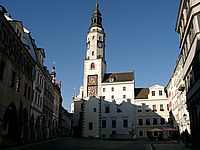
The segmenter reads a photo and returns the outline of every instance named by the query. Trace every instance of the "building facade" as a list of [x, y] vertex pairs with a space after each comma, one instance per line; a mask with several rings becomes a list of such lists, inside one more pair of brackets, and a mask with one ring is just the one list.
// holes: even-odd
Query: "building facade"
[[32, 98], [33, 82], [33, 78], [34, 61], [33, 59], [22, 42], [21, 39], [24, 33], [23, 27], [21, 21], [11, 21], [13, 20], [8, 21], [4, 15], [7, 13], [4, 7], [0, 5], [0, 99], [1, 97], [0, 104], [0, 145], [4, 145], [5, 142], [13, 143], [20, 142], [25, 142], [29, 141], [30, 137], [29, 129], [30, 129], [29, 123], [29, 119], [30, 109]]
[[200, 137], [200, 128], [199, 130], [200, 122], [200, 68], [200, 53], [199, 49], [200, 29], [200, 1], [198, 0], [181, 0], [176, 24], [176, 31], [179, 35], [180, 41], [180, 48], [183, 61], [183, 79], [185, 82], [186, 98], [187, 108], [189, 112], [192, 141], [194, 144], [199, 145]]
[[167, 90], [169, 103], [170, 117], [170, 123], [171, 127], [177, 130], [181, 133], [187, 129], [190, 134], [190, 128], [189, 113], [187, 109], [186, 102], [186, 98], [185, 83], [183, 79], [183, 62], [182, 55], [179, 55], [178, 59], [177, 60], [176, 66], [172, 75], [166, 88]]
[[55, 66], [50, 74], [44, 64], [45, 53], [43, 48], [37, 48], [34, 39], [32, 39], [30, 32], [23, 26], [22, 22], [11, 18], [11, 16], [4, 7], [0, 5], [0, 147], [10, 145], [38, 141], [56, 137], [58, 132], [58, 126], [61, 104], [62, 106], [61, 88], [61, 84], [56, 82]]
[[135, 127], [135, 131], [137, 135], [138, 138], [155, 138], [159, 136], [163, 137], [164, 139], [166, 130], [168, 127], [169, 112], [168, 101], [167, 96], [165, 92], [164, 87], [159, 85], [155, 85], [149, 88], [135, 88], [135, 104], [136, 104], [138, 108], [137, 113], [137, 123]]

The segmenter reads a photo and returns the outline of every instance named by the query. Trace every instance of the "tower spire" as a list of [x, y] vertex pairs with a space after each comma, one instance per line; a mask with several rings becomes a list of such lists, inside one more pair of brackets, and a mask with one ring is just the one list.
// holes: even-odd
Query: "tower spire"
[[99, 0], [96, 0], [96, 7], [92, 15], [91, 22], [92, 20], [90, 28], [93, 27], [99, 27], [103, 29], [102, 24], [102, 19], [101, 14], [99, 8]]
[[98, 10], [99, 6], [99, 2], [100, 1], [96, 0], [96, 7]]

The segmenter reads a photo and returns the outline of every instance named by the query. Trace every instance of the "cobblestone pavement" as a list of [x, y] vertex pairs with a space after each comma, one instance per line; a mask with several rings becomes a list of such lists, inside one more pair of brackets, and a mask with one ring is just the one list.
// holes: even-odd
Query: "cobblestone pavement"
[[38, 143], [34, 143], [26, 145], [14, 147], [6, 149], [4, 150], [149, 150], [145, 147], [149, 144], [148, 141], [137, 140], [135, 141], [108, 141], [104, 140], [92, 139], [74, 138], [68, 137], [66, 138], [61, 138], [54, 140], [49, 141], [45, 141]]
[[165, 141], [161, 142], [157, 142], [157, 143], [155, 142], [148, 145], [149, 149], [147, 150], [199, 150], [199, 148], [195, 148], [190, 145], [189, 147], [185, 147], [183, 143], [177, 143], [174, 141]]
[[54, 139], [47, 141], [43, 141], [36, 143], [32, 143], [25, 145], [18, 146], [9, 148], [2, 150], [200, 150], [198, 149], [187, 148], [181, 143], [176, 143], [173, 141], [150, 141], [146, 140], [126, 141], [110, 141], [95, 139], [74, 138], [70, 137], [61, 137], [63, 138]]

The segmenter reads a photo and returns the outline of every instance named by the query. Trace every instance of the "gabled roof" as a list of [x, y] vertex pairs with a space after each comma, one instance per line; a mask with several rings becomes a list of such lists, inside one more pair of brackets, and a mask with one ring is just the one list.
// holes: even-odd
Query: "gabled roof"
[[135, 98], [138, 99], [148, 99], [149, 89], [150, 88], [135, 88]]
[[104, 83], [113, 82], [122, 82], [133, 81], [134, 79], [134, 73], [132, 72], [123, 72], [119, 73], [106, 73], [104, 76], [104, 78], [102, 82]]

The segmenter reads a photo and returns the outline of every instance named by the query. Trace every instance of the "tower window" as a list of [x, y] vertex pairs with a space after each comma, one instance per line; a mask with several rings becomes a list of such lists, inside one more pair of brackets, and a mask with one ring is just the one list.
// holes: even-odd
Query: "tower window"
[[95, 68], [95, 64], [93, 62], [91, 65], [91, 70], [94, 70]]
[[92, 36], [92, 38], [93, 40], [95, 36]]
[[94, 56], [94, 51], [92, 51], [92, 56]]
[[99, 40], [101, 41], [101, 36], [99, 36]]

